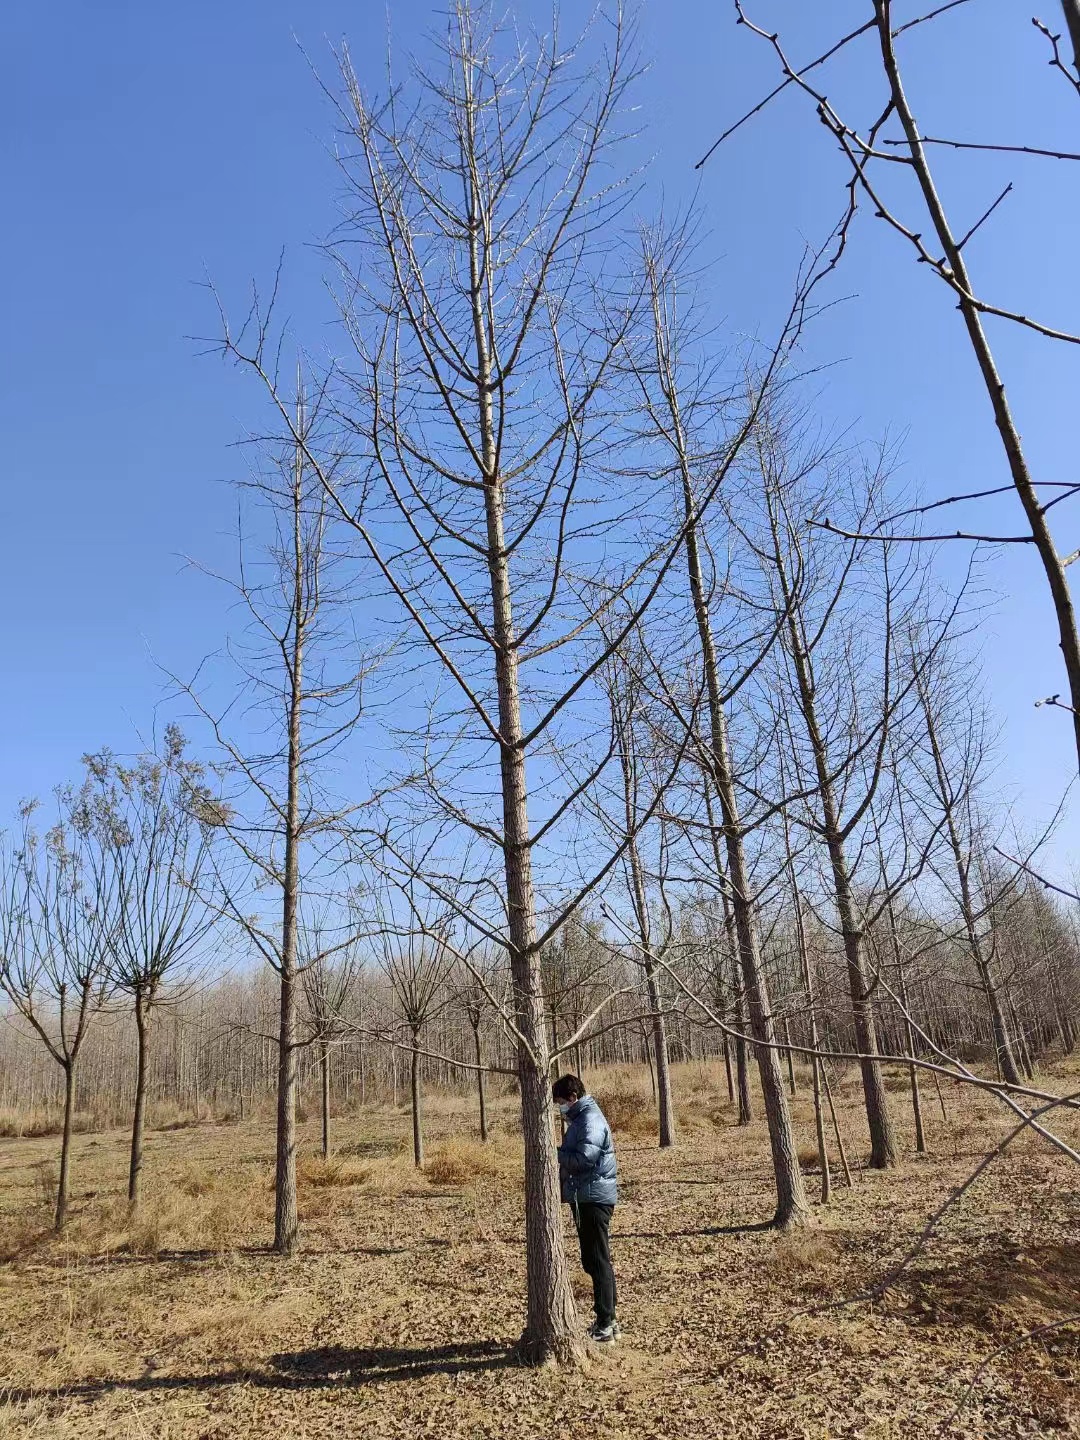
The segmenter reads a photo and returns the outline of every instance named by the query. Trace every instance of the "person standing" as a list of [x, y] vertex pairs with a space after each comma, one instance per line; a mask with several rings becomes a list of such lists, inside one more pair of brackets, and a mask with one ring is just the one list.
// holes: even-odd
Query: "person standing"
[[579, 1239], [582, 1265], [593, 1281], [595, 1321], [588, 1334], [599, 1343], [612, 1343], [621, 1332], [616, 1318], [616, 1282], [610, 1254], [610, 1223], [617, 1200], [617, 1163], [610, 1127], [595, 1099], [588, 1094], [580, 1078], [569, 1074], [559, 1077], [552, 1086], [552, 1097], [567, 1125], [558, 1153], [562, 1199], [570, 1205]]

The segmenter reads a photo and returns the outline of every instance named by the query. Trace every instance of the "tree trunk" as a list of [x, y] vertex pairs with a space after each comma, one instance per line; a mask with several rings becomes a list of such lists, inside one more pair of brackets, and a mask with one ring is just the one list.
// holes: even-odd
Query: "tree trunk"
[[785, 1017], [784, 1026], [784, 1036], [786, 1063], [790, 1095], [793, 1099], [797, 1093], [797, 1085], [794, 1068], [794, 1060], [791, 1039], [790, 1021]]
[[646, 965], [646, 978], [652, 1026], [652, 1047], [655, 1059], [657, 1100], [659, 1124], [659, 1146], [663, 1148], [672, 1147], [675, 1137], [675, 1124], [666, 1025], [655, 966]]
[[842, 1135], [839, 1125], [826, 1066], [824, 1060], [821, 1064], [821, 1071], [824, 1082], [826, 1096], [845, 1180], [849, 1188], [853, 1187], [853, 1177], [847, 1157]]
[[[819, 1040], [812, 969], [806, 940], [800, 892], [792, 869], [792, 888], [798, 949], [807, 1004], [809, 1037], [811, 1056], [813, 1096], [815, 1127], [821, 1177], [821, 1204], [829, 1203], [831, 1196], [831, 1176], [825, 1131], [824, 1112], [822, 1100], [822, 1063], [818, 1056]], [[790, 858], [790, 842], [787, 847]]]
[[[1067, 674], [1077, 756], [1080, 763], [1080, 639], [1064, 561], [1058, 553], [1046, 514], [1046, 507], [1031, 476], [1024, 450], [984, 327], [962, 247], [953, 232], [937, 189], [919, 130], [904, 89], [894, 49], [894, 34], [889, 3], [884, 0], [873, 0], [883, 65], [889, 82], [894, 111], [904, 131], [913, 170], [936, 233], [948, 274], [955, 281], [958, 304], [987, 394], [1007, 460], [1013, 485], [1021, 502], [1048, 583], [1058, 625], [1059, 642]], [[1078, 39], [1077, 7], [1074, 0], [1062, 0], [1074, 46]]]
[[301, 493], [303, 481], [303, 456], [298, 447], [294, 472], [293, 537], [293, 594], [294, 608], [289, 675], [287, 781], [281, 939], [275, 1191], [275, 1252], [287, 1256], [295, 1252], [299, 1241], [296, 1170], [298, 1065], [297, 1032], [298, 998], [298, 920], [300, 896], [299, 850], [302, 825], [300, 813], [301, 731], [306, 600], [305, 595], [306, 557], [301, 525]]
[[424, 1161], [424, 1152], [421, 1113], [421, 1057], [419, 1049], [419, 1032], [414, 1029], [411, 1056], [410, 1079], [410, 1094], [414, 1164], [417, 1169], [422, 1169]]
[[478, 1020], [472, 1024], [473, 1031], [475, 1062], [477, 1066], [477, 1075], [480, 1139], [483, 1143], [488, 1141], [488, 1130], [486, 1106], [485, 1079], [485, 1073], [482, 1067], [483, 1063], [480, 1030], [480, 1024]]
[[[509, 556], [505, 542], [502, 480], [497, 471], [498, 446], [493, 406], [479, 221], [470, 233], [470, 294], [476, 351], [477, 401], [482, 456], [488, 569], [492, 611], [493, 653], [499, 717], [498, 742], [503, 813], [503, 850], [508, 926], [507, 938], [518, 1039], [518, 1066], [525, 1159], [525, 1207], [527, 1316], [519, 1350], [528, 1362], [575, 1361], [584, 1356], [564, 1250], [558, 1171], [551, 1124], [550, 1064], [537, 933], [527, 806], [527, 785]], [[473, 204], [478, 217], [483, 209], [480, 195], [473, 193]]]
[[729, 1037], [726, 1033], [723, 1037], [723, 1056], [728, 1097], [728, 1103], [733, 1105], [735, 1098], [735, 1091], [731, 1057], [731, 1046]]
[[329, 1047], [324, 1043], [320, 1054], [321, 1083], [322, 1157], [324, 1161], [329, 1160], [330, 1148], [330, 1056]]
[[[721, 896], [726, 937], [729, 948], [734, 1009], [736, 1074], [738, 1102], [737, 1124], [741, 1127], [749, 1126], [753, 1119], [746, 1040], [743, 1038], [746, 1029], [742, 979], [740, 975], [739, 950], [732, 907], [726, 890], [721, 888]], [[708, 820], [713, 834], [713, 845], [718, 873], [723, 869], [711, 799], [707, 792], [706, 799]]]
[[70, 1056], [64, 1067], [64, 1113], [59, 1176], [53, 1228], [59, 1233], [65, 1223], [69, 1200], [70, 1172], [70, 1159], [75, 1096], [75, 1058]]
[[134, 1209], [140, 1201], [148, 1066], [149, 1004], [142, 988], [135, 988], [135, 1014], [137, 1041], [136, 1084], [129, 1167], [128, 1190], [128, 1202]]
[[[699, 637], [709, 709], [709, 755], [712, 781], [720, 804], [727, 862], [725, 874], [719, 866], [718, 881], [729, 889], [744, 994], [747, 1005], [765, 1107], [777, 1197], [774, 1224], [782, 1228], [799, 1223], [809, 1215], [776, 1041], [776, 1034], [763, 970], [729, 748], [725, 713], [698, 546], [691, 477], [685, 470], [682, 477], [684, 511], [688, 526], [686, 540], [689, 582]], [[711, 826], [714, 844], [718, 843], [715, 828]]]

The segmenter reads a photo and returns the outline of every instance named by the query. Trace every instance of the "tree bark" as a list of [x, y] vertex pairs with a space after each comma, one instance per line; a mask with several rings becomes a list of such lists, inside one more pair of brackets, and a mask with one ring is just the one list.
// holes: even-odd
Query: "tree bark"
[[64, 1067], [64, 1113], [59, 1176], [53, 1228], [59, 1233], [65, 1223], [69, 1201], [71, 1144], [75, 1099], [75, 1057], [70, 1057]]
[[128, 1190], [128, 1200], [131, 1207], [135, 1209], [140, 1201], [147, 1083], [148, 1077], [149, 1003], [143, 989], [139, 986], [135, 992], [135, 1004], [134, 1008], [137, 1038], [136, 1075], [135, 1097], [129, 1165]]
[[414, 1029], [412, 1033], [412, 1044], [410, 1074], [410, 1094], [414, 1164], [417, 1169], [422, 1169], [424, 1162], [424, 1150], [421, 1111], [421, 1057], [419, 1047], [419, 1032]]
[[284, 866], [282, 889], [282, 928], [280, 968], [274, 1252], [290, 1256], [299, 1244], [296, 1166], [298, 1069], [297, 1065], [298, 981], [298, 936], [300, 885], [299, 849], [302, 825], [300, 814], [301, 744], [306, 601], [305, 596], [305, 550], [302, 526], [303, 457], [298, 448], [293, 477], [293, 617], [289, 665], [288, 732]]
[[483, 1064], [479, 1017], [472, 1022], [478, 1093], [479, 1118], [480, 1140], [487, 1143], [488, 1135], [485, 1084], [485, 1074]]
[[330, 1054], [328, 1045], [323, 1044], [320, 1057], [321, 1079], [321, 1126], [322, 1157], [324, 1161], [329, 1160], [330, 1148]]
[[648, 961], [646, 965], [646, 980], [652, 1027], [652, 1049], [655, 1057], [656, 1087], [659, 1127], [659, 1148], [672, 1147], [675, 1139], [675, 1124], [666, 1026], [655, 965]]

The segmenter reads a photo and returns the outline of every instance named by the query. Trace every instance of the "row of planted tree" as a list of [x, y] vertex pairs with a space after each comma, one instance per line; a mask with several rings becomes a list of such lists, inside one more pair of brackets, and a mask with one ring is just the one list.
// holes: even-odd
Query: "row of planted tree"
[[[619, 12], [566, 48], [550, 37], [523, 45], [480, 7], [455, 7], [437, 66], [415, 71], [409, 101], [372, 102], [341, 57], [339, 179], [347, 201], [333, 245], [341, 345], [329, 361], [305, 356], [258, 291], [239, 329], [222, 309], [221, 353], [256, 382], [272, 420], [243, 489], [244, 540], [229, 586], [237, 625], [222, 651], [170, 685], [171, 701], [203, 737], [194, 751], [174, 724], [151, 755], [89, 755], [83, 779], [43, 810], [27, 804], [4, 848], [0, 974], [10, 1005], [57, 1063], [66, 1113], [58, 1224], [69, 1194], [67, 1158], [84, 1056], [133, 1103], [130, 1199], [138, 1204], [146, 1105], [155, 1094], [272, 1088], [276, 1105], [276, 1250], [296, 1248], [297, 1094], [301, 1068], [341, 1087], [393, 1086], [400, 1055], [415, 1098], [426, 1068], [513, 1075], [526, 1156], [527, 1358], [573, 1358], [580, 1348], [564, 1254], [548, 1089], [553, 1068], [645, 1052], [655, 1072], [660, 1143], [672, 1143], [671, 1054], [726, 1054], [744, 1102], [746, 1064], [757, 1066], [781, 1226], [809, 1213], [788, 1100], [796, 1054], [812, 1073], [822, 1151], [830, 1063], [858, 1066], [873, 1166], [893, 1166], [900, 1148], [882, 1063], [985, 1088], [1059, 1149], [1074, 1152], [1022, 1106], [1062, 1104], [1031, 1083], [1041, 1053], [1074, 1045], [1079, 976], [1072, 916], [1039, 890], [1038, 835], [1011, 818], [993, 789], [993, 743], [971, 636], [987, 614], [976, 567], [946, 584], [884, 452], [829, 435], [803, 371], [806, 340], [843, 231], [805, 261], [770, 342], [728, 343], [717, 331], [691, 223], [641, 218], [635, 140], [623, 129], [639, 63]], [[4, 1042], [7, 1091], [26, 1096], [27, 1050]], [[257, 958], [275, 974], [273, 1007], [259, 980], [213, 978]], [[99, 1014], [127, 1000], [134, 1041]]]

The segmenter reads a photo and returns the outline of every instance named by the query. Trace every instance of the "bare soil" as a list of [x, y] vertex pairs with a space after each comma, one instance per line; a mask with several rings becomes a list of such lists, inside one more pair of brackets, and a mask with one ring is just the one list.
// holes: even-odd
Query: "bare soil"
[[[716, 1069], [678, 1067], [680, 1137], [674, 1151], [656, 1149], [641, 1075], [594, 1076], [599, 1098], [609, 1092], [624, 1188], [613, 1226], [623, 1340], [595, 1353], [586, 1372], [525, 1369], [513, 1357], [523, 1313], [523, 1210], [513, 1098], [496, 1101], [496, 1136], [488, 1148], [467, 1140], [475, 1119], [468, 1098], [435, 1095], [429, 1103], [429, 1174], [417, 1175], [407, 1153], [408, 1114], [384, 1106], [337, 1119], [331, 1165], [314, 1158], [315, 1124], [306, 1125], [301, 1190], [303, 1253], [283, 1261], [264, 1249], [272, 1227], [272, 1133], [267, 1119], [156, 1132], [149, 1136], [147, 1204], [133, 1220], [121, 1206], [127, 1141], [122, 1131], [77, 1137], [74, 1216], [62, 1240], [49, 1236], [46, 1217], [57, 1142], [49, 1137], [0, 1140], [0, 1437], [160, 1437], [512, 1437], [516, 1440], [709, 1440], [713, 1437], [999, 1437], [1080, 1435], [1080, 1327], [1058, 1323], [1080, 1311], [1080, 1168], [1027, 1135], [990, 1166], [884, 1292], [858, 1300], [900, 1264], [937, 1208], [1011, 1126], [992, 1099], [946, 1091], [947, 1124], [930, 1087], [924, 1098], [932, 1153], [885, 1174], [864, 1169], [856, 1075], [840, 1085], [840, 1120], [857, 1167], [851, 1190], [838, 1175], [833, 1202], [806, 1229], [784, 1236], [769, 1229], [771, 1190], [763, 1123], [739, 1130]], [[813, 1141], [812, 1114], [805, 1086], [794, 1103], [802, 1141]], [[590, 1294], [566, 1220], [584, 1326]], [[1075, 1068], [1042, 1078], [1055, 1088], [1077, 1088]], [[908, 1127], [900, 1076], [890, 1079], [899, 1120]], [[1080, 1127], [1071, 1116], [1055, 1128], [1076, 1145]]]

